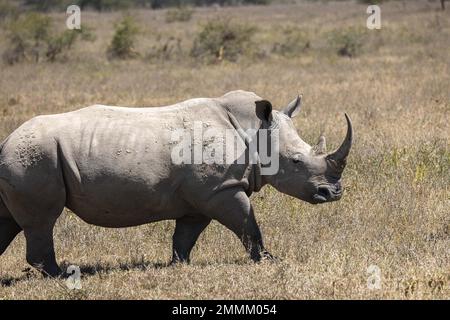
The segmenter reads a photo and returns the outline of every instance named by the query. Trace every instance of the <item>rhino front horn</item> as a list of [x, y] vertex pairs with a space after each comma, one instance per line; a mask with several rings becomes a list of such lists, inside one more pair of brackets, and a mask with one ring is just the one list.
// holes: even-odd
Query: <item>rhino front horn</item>
[[345, 112], [345, 115], [347, 123], [347, 133], [345, 139], [339, 148], [333, 153], [329, 155], [329, 157], [338, 163], [340, 167], [341, 167], [345, 166], [346, 160], [351, 148], [353, 137], [353, 130], [351, 121], [348, 115]]

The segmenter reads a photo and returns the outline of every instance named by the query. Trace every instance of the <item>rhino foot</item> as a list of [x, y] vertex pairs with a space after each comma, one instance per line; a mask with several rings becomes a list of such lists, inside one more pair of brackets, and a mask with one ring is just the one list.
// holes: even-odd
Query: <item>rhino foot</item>
[[266, 261], [277, 262], [281, 260], [279, 258], [274, 256], [267, 251], [265, 250], [260, 251], [256, 252], [258, 253], [252, 252], [251, 257], [252, 260], [256, 263], [264, 261]]
[[274, 262], [278, 262], [282, 260], [276, 256], [274, 256], [267, 251], [265, 251], [261, 253], [262, 257], [262, 261], [263, 260]]

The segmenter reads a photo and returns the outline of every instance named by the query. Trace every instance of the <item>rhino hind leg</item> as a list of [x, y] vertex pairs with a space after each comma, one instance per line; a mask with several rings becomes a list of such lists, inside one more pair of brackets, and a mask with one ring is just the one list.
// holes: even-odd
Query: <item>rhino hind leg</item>
[[182, 262], [190, 263], [190, 253], [198, 238], [203, 231], [209, 224], [212, 220], [210, 218], [203, 216], [186, 216], [176, 220], [176, 224], [175, 231], [173, 237], [173, 253], [172, 260], [171, 264]]
[[[60, 270], [56, 262], [53, 241], [53, 228], [65, 205], [65, 190], [59, 183], [34, 183], [39, 179], [30, 180], [24, 181], [23, 184], [27, 183], [32, 186], [28, 188], [24, 185], [19, 185], [14, 189], [7, 190], [7, 205], [12, 217], [23, 230], [26, 241], [26, 259], [29, 264], [40, 271], [45, 276], [56, 276], [60, 275]], [[40, 190], [37, 194], [35, 190]]]
[[22, 229], [20, 227], [12, 218], [0, 218], [0, 255], [2, 255], [16, 236]]
[[[253, 208], [248, 197], [244, 191], [239, 188], [223, 190], [213, 198], [208, 206], [210, 217], [218, 221], [233, 232], [241, 241], [253, 261], [258, 262], [265, 258], [273, 259], [273, 256], [265, 249], [261, 233], [255, 217]], [[226, 201], [226, 206], [223, 205]]]

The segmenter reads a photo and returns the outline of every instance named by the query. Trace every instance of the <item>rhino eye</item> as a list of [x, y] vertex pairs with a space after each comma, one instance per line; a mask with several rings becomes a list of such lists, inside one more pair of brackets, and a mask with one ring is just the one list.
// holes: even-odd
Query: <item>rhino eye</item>
[[295, 159], [294, 157], [293, 162], [296, 164], [300, 163], [300, 159], [296, 158]]

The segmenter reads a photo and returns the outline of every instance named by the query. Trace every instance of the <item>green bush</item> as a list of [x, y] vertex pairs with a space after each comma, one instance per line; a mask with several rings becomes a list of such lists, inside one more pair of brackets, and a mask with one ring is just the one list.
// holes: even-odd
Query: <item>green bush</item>
[[0, 23], [4, 21], [8, 18], [17, 18], [20, 12], [18, 7], [17, 6], [12, 4], [7, 0], [0, 0]]
[[212, 20], [206, 23], [195, 37], [193, 47], [191, 51], [191, 56], [201, 59], [208, 62], [219, 62], [223, 60], [235, 61], [243, 54], [250, 51], [252, 43], [252, 38], [256, 30], [254, 27], [244, 24], [234, 23], [229, 20], [225, 20]]
[[9, 43], [9, 47], [3, 52], [3, 60], [8, 64], [13, 64], [21, 62], [25, 60], [38, 62], [45, 56], [46, 60], [51, 62], [55, 61], [57, 57], [71, 48], [80, 35], [83, 40], [91, 40], [93, 37], [88, 28], [85, 27], [81, 30], [67, 30], [59, 34], [54, 33], [52, 27], [52, 20], [49, 16], [34, 12], [31, 12], [20, 16], [15, 20], [10, 22], [6, 27], [7, 35]]
[[358, 28], [354, 28], [350, 27], [345, 29], [332, 31], [329, 35], [329, 42], [332, 47], [336, 52], [340, 56], [354, 57], [360, 55], [362, 51], [364, 33], [362, 29]]
[[9, 47], [3, 54], [3, 58], [6, 63], [11, 64], [17, 63], [27, 59], [39, 61], [41, 51], [45, 48], [45, 44], [49, 39], [50, 35], [51, 19], [50, 17], [36, 13], [28, 13], [9, 23], [6, 28], [9, 42]]
[[134, 20], [129, 16], [125, 16], [116, 26], [114, 35], [110, 45], [108, 49], [108, 54], [110, 58], [114, 58], [125, 59], [134, 57], [138, 55], [134, 49], [135, 40], [139, 30]]
[[181, 39], [174, 37], [170, 37], [166, 39], [159, 37], [156, 44], [152, 47], [150, 51], [147, 55], [147, 59], [152, 61], [153, 60], [161, 60], [165, 61], [170, 60], [181, 57], [183, 55], [183, 51], [181, 45]]
[[309, 38], [306, 32], [295, 26], [287, 26], [281, 29], [281, 35], [278, 41], [274, 45], [271, 52], [285, 56], [291, 57], [297, 55], [306, 51], [311, 46]]
[[178, 7], [167, 10], [166, 15], [166, 22], [170, 23], [175, 22], [185, 22], [190, 21], [194, 12], [194, 11], [191, 7], [185, 6], [181, 6], [179, 7]]
[[52, 62], [56, 60], [58, 56], [65, 52], [70, 50], [73, 46], [77, 39], [81, 38], [82, 40], [91, 41], [95, 39], [89, 28], [85, 27], [78, 30], [66, 30], [60, 34], [52, 37], [47, 41], [47, 49], [45, 54], [48, 61]]

